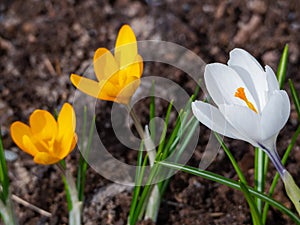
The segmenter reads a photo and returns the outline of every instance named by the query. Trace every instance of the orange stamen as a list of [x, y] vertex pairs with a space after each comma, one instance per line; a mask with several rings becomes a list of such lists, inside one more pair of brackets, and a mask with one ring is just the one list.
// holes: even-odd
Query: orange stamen
[[243, 87], [239, 87], [235, 93], [235, 95], [234, 96], [241, 99], [246, 103], [248, 107], [256, 113], [258, 113], [258, 112], [254, 106], [247, 98]]

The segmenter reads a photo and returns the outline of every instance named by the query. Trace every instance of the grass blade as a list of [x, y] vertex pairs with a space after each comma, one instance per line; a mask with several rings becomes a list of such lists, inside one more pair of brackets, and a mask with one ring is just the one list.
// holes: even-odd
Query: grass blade
[[129, 218], [129, 224], [132, 225], [133, 225], [133, 221], [132, 220], [138, 200], [141, 187], [141, 183], [143, 178], [143, 170], [142, 172], [143, 161], [144, 161], [145, 164], [147, 162], [144, 160], [143, 159], [143, 148], [144, 144], [142, 140], [141, 143], [138, 155], [136, 171], [135, 180], [135, 185], [133, 193], [133, 195], [130, 207]]
[[[79, 200], [83, 200], [82, 180], [84, 175], [84, 165], [85, 161], [83, 157], [81, 152], [80, 151], [79, 166], [77, 173], [77, 178], [76, 182], [78, 193], [79, 197], [78, 195]], [[84, 144], [86, 139], [86, 135], [87, 117], [87, 108], [85, 105], [83, 111], [83, 124], [81, 141], [80, 145], [80, 149], [83, 150], [84, 148]]]
[[222, 145], [221, 146], [228, 157], [230, 159], [231, 163], [233, 166], [238, 175], [240, 180], [241, 180], [242, 183], [247, 184], [247, 183], [246, 179], [239, 166], [232, 154], [228, 147], [225, 144], [222, 140], [220, 136], [216, 133], [214, 133], [216, 138], [217, 138], [218, 142]]
[[252, 196], [251, 195], [248, 189], [244, 183], [240, 182], [239, 182], [241, 190], [243, 193], [247, 201], [251, 212], [252, 220], [254, 225], [262, 225], [262, 223], [259, 212], [258, 211], [255, 203]]
[[7, 200], [9, 196], [9, 182], [7, 166], [5, 158], [4, 148], [3, 145], [1, 131], [1, 126], [0, 128], [0, 182], [2, 189], [0, 192], [0, 196], [3, 203], [6, 204]]
[[298, 115], [298, 119], [300, 122], [300, 103], [299, 96], [291, 79], [288, 80], [289, 84], [292, 97], [292, 99], [294, 103], [296, 110], [296, 111]]
[[[197, 168], [192, 167], [165, 161], [155, 162], [160, 165], [168, 167], [172, 169], [179, 170], [198, 176], [202, 177], [209, 180], [222, 184], [237, 190], [241, 190], [240, 184], [237, 182], [230, 179], [224, 177], [220, 175], [209, 171], [201, 170]], [[296, 224], [300, 224], [300, 218], [283, 205], [275, 200], [264, 194], [260, 192], [259, 192], [252, 188], [247, 186], [247, 188], [251, 195], [255, 197], [259, 198], [268, 203], [279, 210], [284, 213], [292, 219]]]
[[164, 123], [164, 126], [163, 131], [161, 135], [160, 142], [158, 147], [157, 156], [161, 155], [161, 153], [165, 152], [167, 149], [166, 148], [164, 149], [165, 140], [167, 132], [168, 125], [169, 121], [170, 114], [173, 106], [173, 101], [171, 101], [168, 106], [168, 107]]
[[[255, 148], [255, 152], [254, 169], [255, 187], [253, 188], [259, 192], [263, 193], [265, 188], [265, 170], [264, 172], [265, 166], [265, 158], [267, 157], [264, 151], [258, 148]], [[263, 204], [261, 199], [260, 198], [256, 198], [255, 200], [258, 211], [261, 215], [262, 212]]]
[[[285, 165], [290, 153], [293, 148], [300, 133], [300, 125], [299, 125], [291, 140], [291, 141], [286, 150], [282, 158], [282, 164]], [[269, 194], [270, 198], [272, 196], [276, 187], [278, 181], [280, 177], [278, 172], [277, 172], [274, 178], [270, 187]], [[269, 205], [267, 202], [264, 207], [264, 208], [262, 216], [263, 224], [265, 224], [266, 223], [267, 215], [269, 207]]]
[[86, 173], [88, 166], [88, 164], [86, 160], [85, 159], [89, 154], [91, 148], [93, 135], [95, 130], [96, 118], [96, 116], [93, 117], [93, 118], [89, 132], [88, 140], [87, 145], [85, 150], [82, 154], [85, 156], [81, 155], [81, 159], [82, 159], [80, 163], [81, 173], [80, 185], [80, 189], [78, 191], [78, 197], [79, 201], [83, 201], [84, 195], [84, 190], [86, 178]]
[[285, 82], [287, 66], [288, 62], [288, 44], [286, 44], [283, 51], [278, 67], [277, 72], [277, 81], [278, 79], [280, 89], [282, 89]]

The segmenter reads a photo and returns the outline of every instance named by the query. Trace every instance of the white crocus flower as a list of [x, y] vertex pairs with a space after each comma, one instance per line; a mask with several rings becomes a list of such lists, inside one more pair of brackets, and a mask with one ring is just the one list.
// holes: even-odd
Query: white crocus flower
[[284, 182], [288, 195], [300, 213], [300, 191], [291, 176], [283, 166], [276, 150], [276, 140], [279, 132], [287, 122], [290, 112], [290, 102], [287, 94], [284, 90], [279, 90], [279, 85], [273, 70], [267, 65], [264, 70], [254, 57], [244, 50], [240, 49], [235, 49], [230, 52], [230, 58], [227, 65], [216, 63], [208, 64], [205, 69], [204, 77], [206, 86], [209, 93], [216, 106], [200, 101], [196, 101], [192, 103], [192, 109], [195, 116], [199, 121], [212, 130], [223, 135], [231, 138], [243, 140], [250, 143], [254, 146], [260, 148], [266, 152], [272, 161]]

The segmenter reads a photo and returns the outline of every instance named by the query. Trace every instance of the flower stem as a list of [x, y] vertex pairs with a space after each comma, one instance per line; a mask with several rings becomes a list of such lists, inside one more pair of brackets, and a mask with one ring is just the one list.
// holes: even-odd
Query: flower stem
[[270, 159], [274, 165], [276, 169], [281, 177], [282, 178], [284, 174], [284, 173], [286, 170], [283, 165], [279, 156], [276, 150], [277, 149], [270, 150], [265, 147], [266, 146], [261, 145], [260, 146], [267, 154]]
[[16, 219], [14, 210], [10, 195], [9, 196], [7, 199], [5, 205], [0, 199], [0, 212], [1, 218], [3, 221], [5, 225], [18, 225], [17, 219]]
[[[265, 189], [265, 170], [264, 172], [265, 167], [264, 162], [265, 164], [266, 153], [262, 150], [259, 148], [255, 148], [255, 189], [258, 191], [263, 193]], [[259, 214], [261, 214], [262, 213], [263, 203], [261, 199], [260, 198], [256, 198], [256, 204]]]
[[[145, 133], [140, 122], [135, 112], [131, 106], [127, 104], [126, 107], [130, 115], [134, 122], [137, 131], [140, 137], [144, 142], [149, 158], [151, 169], [156, 170], [154, 167], [154, 163], [156, 155], [156, 150], [150, 135], [149, 132], [148, 126], [145, 127]], [[161, 198], [158, 186], [159, 185], [155, 184], [152, 189], [147, 203], [145, 215], [145, 219], [150, 219], [154, 222], [156, 222], [160, 203], [160, 198]]]
[[132, 107], [128, 104], [125, 105], [127, 109], [130, 114], [130, 115], [134, 122], [135, 127], [141, 139], [144, 139], [144, 132], [141, 124], [135, 112]]
[[288, 196], [293, 203], [299, 215], [300, 215], [300, 190], [290, 173], [285, 169], [280, 159], [276, 150], [269, 150], [263, 146], [261, 146], [266, 152], [270, 158], [278, 172], [283, 182]]
[[70, 172], [71, 171], [66, 170], [60, 163], [57, 163], [56, 165], [58, 169], [61, 173], [66, 186], [65, 187], [66, 192], [68, 197], [68, 194], [71, 201], [71, 208], [69, 208], [69, 224], [72, 225], [81, 225], [82, 204], [82, 203], [78, 198], [78, 192], [73, 178]]

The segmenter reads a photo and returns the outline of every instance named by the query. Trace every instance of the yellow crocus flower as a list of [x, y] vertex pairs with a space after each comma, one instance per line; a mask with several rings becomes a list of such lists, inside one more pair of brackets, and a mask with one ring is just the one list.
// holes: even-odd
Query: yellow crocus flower
[[56, 163], [65, 158], [75, 147], [77, 140], [77, 136], [75, 132], [76, 121], [74, 109], [69, 103], [65, 103], [59, 113], [57, 121], [55, 119], [47, 110], [36, 110], [30, 115], [29, 122], [29, 126], [19, 121], [13, 123], [10, 128], [12, 139], [20, 149], [34, 157], [34, 161], [35, 163], [47, 165]]
[[123, 104], [128, 104], [132, 96], [140, 84], [140, 80], [143, 70], [143, 62], [142, 58], [138, 53], [137, 43], [135, 35], [133, 31], [129, 25], [123, 25], [119, 32], [115, 46], [114, 55], [106, 48], [100, 48], [96, 50], [93, 61], [94, 71], [98, 81], [92, 80], [75, 74], [71, 74], [70, 80], [76, 88], [89, 95], [102, 100], [112, 101]]

